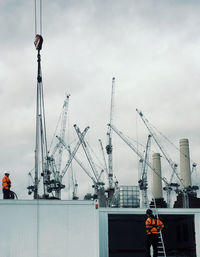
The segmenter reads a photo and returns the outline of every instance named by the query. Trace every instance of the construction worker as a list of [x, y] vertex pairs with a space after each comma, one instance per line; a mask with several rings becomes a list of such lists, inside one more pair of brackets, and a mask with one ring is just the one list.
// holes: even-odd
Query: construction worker
[[10, 195], [11, 181], [9, 177], [9, 173], [6, 172], [5, 175], [2, 180], [3, 197], [3, 199], [10, 199]]
[[158, 243], [159, 233], [163, 228], [164, 227], [163, 222], [159, 219], [158, 219], [152, 214], [152, 210], [151, 209], [147, 209], [146, 213], [147, 217], [146, 222], [145, 221], [147, 235], [146, 244], [146, 257], [151, 257], [150, 250], [151, 246], [153, 246], [153, 257], [157, 257], [158, 255]]

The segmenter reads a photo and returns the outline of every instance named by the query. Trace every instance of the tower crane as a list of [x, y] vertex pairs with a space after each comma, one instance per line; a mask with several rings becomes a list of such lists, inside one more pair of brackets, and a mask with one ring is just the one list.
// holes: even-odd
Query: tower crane
[[[95, 195], [99, 194], [98, 193], [97, 191], [99, 184], [95, 177], [91, 175], [87, 168], [84, 165], [78, 158], [77, 156], [73, 156], [75, 157], [73, 158], [83, 170], [88, 176], [91, 179], [93, 183], [93, 187], [95, 191]], [[64, 147], [68, 152], [70, 155], [71, 153], [70, 145], [67, 145], [64, 140], [63, 140], [59, 137], [57, 137], [59, 141]], [[73, 196], [75, 195], [76, 197], [76, 183], [74, 186], [74, 191]]]
[[[119, 195], [119, 191], [118, 182], [117, 180], [113, 180], [114, 184], [114, 193], [112, 199], [111, 198], [109, 202], [108, 200], [108, 206], [112, 207], [113, 206], [117, 206], [115, 205], [119, 206], [115, 203], [118, 203]], [[99, 139], [99, 141], [103, 157], [105, 170], [109, 178], [109, 174], [106, 161], [104, 151], [103, 145], [101, 139]], [[110, 192], [108, 191], [107, 191], [108, 193]]]
[[[148, 130], [158, 146], [162, 153], [165, 158], [169, 164], [172, 169], [172, 173], [173, 172], [170, 180], [170, 184], [172, 179], [173, 179], [174, 174], [176, 175], [179, 180], [182, 185], [183, 183], [179, 176], [177, 172], [177, 167], [178, 165], [172, 161], [172, 160], [168, 154], [167, 153], [163, 146], [161, 146], [161, 144], [158, 139], [156, 135], [153, 131], [153, 129], [148, 121], [144, 116], [142, 112], [137, 109], [136, 110], [144, 123]], [[184, 185], [183, 186], [184, 188]]]
[[[55, 187], [55, 197], [59, 199], [61, 198], [61, 190], [59, 190], [64, 188], [62, 184], [60, 182], [60, 178], [61, 166], [62, 162], [63, 148], [62, 143], [61, 145], [59, 141], [54, 148], [50, 156], [52, 163], [54, 163], [54, 168], [52, 171], [54, 170], [56, 172], [53, 172], [54, 177], [54, 181], [56, 181], [58, 186], [57, 185], [57, 190]], [[64, 141], [66, 128], [67, 116], [69, 100], [69, 94], [67, 94], [63, 104], [61, 116], [61, 122], [60, 131], [60, 135], [59, 135]], [[57, 156], [56, 154], [57, 152]]]
[[[65, 188], [66, 187], [62, 184], [62, 180], [68, 169], [81, 143], [78, 141], [70, 155], [68, 160], [62, 171], [59, 175], [60, 176], [56, 176], [56, 171], [57, 171], [54, 158], [51, 156], [47, 156], [48, 164], [48, 179], [44, 182], [46, 182], [46, 195], [42, 197], [45, 198], [49, 198], [49, 193], [51, 193], [56, 192], [60, 197], [61, 193], [61, 189]], [[29, 190], [29, 194], [30, 194], [35, 191], [35, 186], [32, 186], [32, 185], [26, 188]], [[89, 128], [87, 126], [81, 134], [82, 138], [84, 138]], [[53, 179], [51, 175], [51, 174], [53, 173]], [[59, 199], [61, 198], [59, 197], [55, 197]], [[39, 185], [39, 181], [38, 179], [38, 183]]]
[[[109, 202], [113, 201], [112, 200], [112, 198], [114, 193], [113, 176], [113, 157], [112, 153], [113, 149], [112, 142], [112, 131], [110, 127], [108, 126], [107, 134], [108, 138], [108, 145], [106, 146], [106, 150], [108, 157], [108, 182], [109, 186], [107, 192], [108, 190], [108, 194]], [[113, 77], [112, 80], [112, 87], [111, 96], [110, 113], [110, 124], [112, 124], [113, 120], [113, 114], [114, 100], [115, 82], [115, 77]]]
[[101, 175], [103, 171], [102, 169], [100, 174], [99, 174], [93, 161], [89, 150], [85, 141], [80, 132], [80, 130], [76, 124], [75, 123], [74, 128], [75, 130], [79, 139], [79, 142], [81, 142], [82, 147], [84, 151], [90, 166], [93, 172], [96, 183], [95, 182], [94, 187], [98, 200], [99, 198], [100, 206], [106, 206], [106, 202], [107, 202], [105, 194], [104, 184], [101, 180]]
[[[39, 195], [39, 180], [38, 176], [40, 172], [43, 179], [43, 194], [42, 198], [47, 198], [48, 198], [48, 187], [50, 180], [50, 173], [51, 175], [50, 166], [50, 158], [48, 158], [47, 144], [46, 127], [45, 114], [44, 99], [43, 86], [42, 77], [41, 60], [41, 56], [40, 52], [42, 48], [43, 41], [42, 32], [42, 1], [40, 0], [39, 8], [37, 8], [37, 1], [35, 1], [35, 37], [34, 44], [37, 51], [37, 85], [36, 108], [36, 125], [35, 148], [35, 168], [34, 166], [35, 171], [34, 184], [27, 188], [29, 192], [33, 192], [34, 199], [41, 198]], [[37, 25], [40, 23], [40, 26]]]
[[147, 170], [148, 166], [147, 165], [147, 161], [149, 161], [149, 156], [151, 140], [151, 135], [149, 135], [148, 138], [146, 146], [145, 155], [144, 160], [140, 159], [140, 161], [142, 164], [142, 175], [140, 180], [138, 181], [139, 187], [142, 193], [142, 207], [144, 207], [144, 208], [148, 207], [148, 201], [147, 190], [148, 186], [147, 179]]
[[[166, 191], [167, 195], [167, 203], [169, 208], [171, 204], [171, 192], [175, 187], [175, 192], [177, 193], [182, 191], [177, 187], [181, 186], [177, 183], [172, 183], [172, 181], [175, 173], [179, 181], [182, 186], [183, 190], [182, 189], [183, 197], [186, 198], [187, 198], [187, 194], [185, 193], [187, 190], [187, 189], [183, 183], [183, 182], [179, 176], [177, 169], [178, 165], [172, 161], [172, 160], [164, 148], [159, 141], [157, 136], [149, 121], [146, 119], [142, 112], [137, 109], [136, 110], [137, 112], [141, 118], [151, 135], [161, 151], [163, 155], [172, 169], [172, 173], [168, 184], [163, 188]], [[184, 201], [186, 202], [185, 198]]]
[[[55, 191], [59, 197], [60, 200], [61, 190], [65, 187], [62, 183], [63, 178], [67, 171], [70, 166], [71, 163], [81, 143], [78, 141], [70, 155], [68, 160], [63, 169], [57, 178], [58, 179], [53, 179], [49, 181], [48, 188], [48, 192], [51, 193], [53, 191]], [[82, 133], [80, 131], [81, 136], [84, 138], [89, 128], [90, 127], [86, 127]], [[51, 160], [53, 161], [54, 159], [52, 158]]]
[[[146, 163], [146, 165], [148, 165], [153, 172], [155, 172], [160, 178], [160, 176], [153, 167], [151, 163], [146, 159], [145, 161], [145, 158], [144, 158], [142, 153], [137, 150], [137, 149], [124, 134], [120, 131], [113, 125], [109, 124], [109, 125], [116, 134], [131, 148], [139, 157], [142, 161]], [[165, 177], [161, 177], [161, 178], [164, 183], [166, 187], [169, 187], [170, 186], [168, 182]], [[170, 197], [170, 192], [172, 191], [167, 191], [167, 192], [169, 195], [167, 199], [169, 200], [167, 201], [169, 201]], [[167, 203], [169, 204], [167, 205], [170, 205], [170, 202]]]

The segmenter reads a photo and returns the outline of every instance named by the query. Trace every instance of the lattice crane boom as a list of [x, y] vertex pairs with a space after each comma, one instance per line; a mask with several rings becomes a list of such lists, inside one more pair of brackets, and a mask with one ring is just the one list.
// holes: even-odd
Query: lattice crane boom
[[[60, 134], [60, 138], [64, 140], [65, 136], [66, 127], [67, 117], [68, 108], [69, 100], [69, 96], [71, 95], [66, 95], [66, 98], [63, 105], [62, 115], [61, 122]], [[62, 144], [59, 144], [58, 158], [57, 169], [60, 173], [61, 168], [62, 158], [63, 151], [63, 147]]]
[[[69, 158], [69, 159], [66, 164], [60, 176], [61, 178], [62, 179], [66, 173], [75, 155], [78, 150], [78, 149], [82, 142], [79, 140], [76, 145]], [[81, 133], [79, 129], [80, 135], [80, 136], [82, 139], [82, 141], [87, 132], [89, 128], [90, 127], [86, 127], [82, 133]]]
[[[77, 156], [74, 156], [74, 159], [84, 171], [91, 179], [95, 185], [96, 181], [94, 177], [93, 177], [84, 165], [78, 158]], [[69, 153], [71, 156], [71, 150], [69, 145], [67, 146], [65, 142], [59, 137], [57, 137], [59, 141], [65, 148]]]
[[75, 123], [74, 127], [80, 142], [85, 153], [91, 168], [95, 177], [95, 178], [97, 181], [98, 183], [98, 178], [99, 176], [94, 163], [92, 159], [91, 155], [86, 143], [85, 142], [83, 137], [80, 131], [80, 130], [76, 124]]

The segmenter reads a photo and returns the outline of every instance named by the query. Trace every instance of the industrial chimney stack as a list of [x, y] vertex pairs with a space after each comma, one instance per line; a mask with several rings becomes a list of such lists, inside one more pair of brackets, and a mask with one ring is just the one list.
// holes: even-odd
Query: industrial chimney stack
[[162, 178], [161, 171], [161, 163], [160, 154], [158, 153], [154, 153], [152, 157], [152, 165], [155, 171], [154, 173], [153, 171], [153, 196], [156, 200], [157, 199], [163, 198], [162, 185], [162, 181], [161, 176]]
[[190, 185], [191, 187], [191, 176], [190, 159], [189, 147], [189, 143], [188, 139], [180, 139], [179, 143], [180, 145], [180, 171], [182, 184], [181, 185], [181, 189], [188, 188]]
[[189, 143], [188, 139], [180, 139], [179, 143], [180, 147], [180, 173], [181, 179], [180, 192], [177, 197], [177, 199], [174, 204], [174, 208], [200, 208], [200, 198], [197, 198], [197, 194], [196, 191], [200, 188], [197, 186], [192, 186], [191, 177], [190, 156], [189, 147]]
[[[153, 173], [153, 187], [152, 192], [153, 190], [153, 196], [155, 200], [156, 204], [156, 207], [165, 208], [167, 207], [167, 205], [165, 201], [164, 202], [162, 187], [162, 181], [161, 164], [161, 157], [159, 153], [154, 153], [152, 157], [152, 165], [155, 171]], [[150, 204], [150, 207], [154, 207], [154, 201], [153, 200]]]

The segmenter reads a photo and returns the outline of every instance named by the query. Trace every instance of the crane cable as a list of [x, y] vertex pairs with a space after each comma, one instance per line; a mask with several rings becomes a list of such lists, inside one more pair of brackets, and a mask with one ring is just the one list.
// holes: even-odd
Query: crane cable
[[35, 37], [37, 34], [42, 35], [42, 0], [34, 0], [35, 10]]

